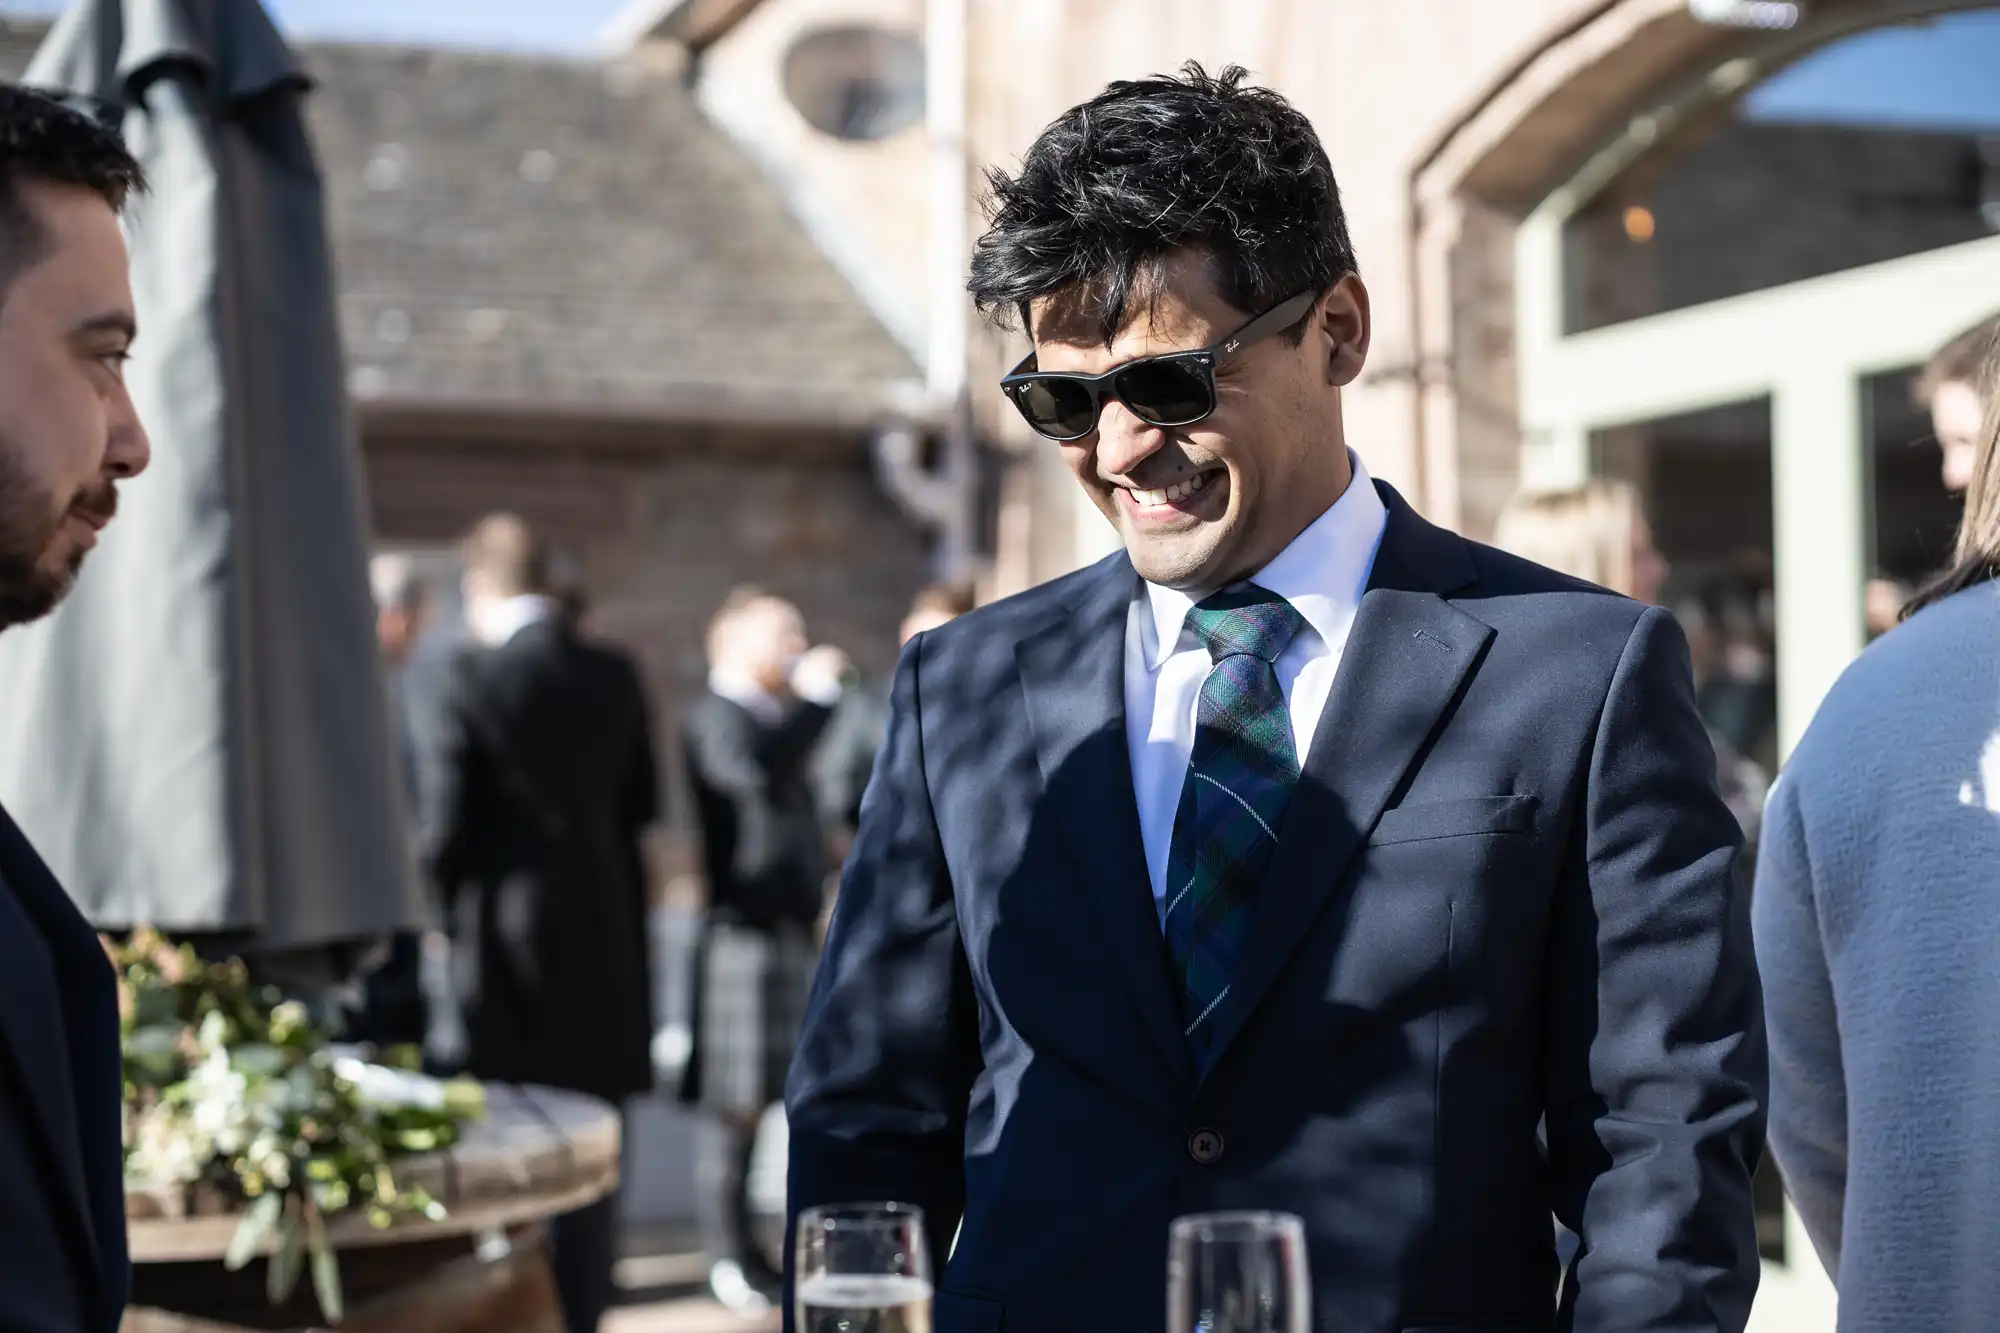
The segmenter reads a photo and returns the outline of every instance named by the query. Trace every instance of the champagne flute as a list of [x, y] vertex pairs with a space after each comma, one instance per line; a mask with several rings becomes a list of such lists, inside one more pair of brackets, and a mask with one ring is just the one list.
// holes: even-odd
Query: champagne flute
[[921, 1208], [903, 1203], [866, 1203], [810, 1208], [800, 1214], [796, 1236], [795, 1298], [798, 1333], [929, 1333], [931, 1325], [931, 1272]]
[[1290, 1214], [1238, 1212], [1186, 1216], [1173, 1221], [1170, 1233], [1167, 1333], [1311, 1333], [1310, 1291], [1302, 1220]]

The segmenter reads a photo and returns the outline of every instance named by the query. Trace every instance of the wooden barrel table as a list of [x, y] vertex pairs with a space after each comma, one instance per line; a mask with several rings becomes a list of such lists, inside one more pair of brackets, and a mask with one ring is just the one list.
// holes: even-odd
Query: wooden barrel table
[[[379, 1231], [356, 1213], [329, 1220], [329, 1237], [339, 1254], [347, 1333], [564, 1333], [544, 1252], [543, 1233], [547, 1219], [597, 1201], [617, 1187], [620, 1167], [620, 1121], [615, 1108], [591, 1097], [546, 1089], [487, 1085], [487, 1116], [469, 1124], [452, 1150], [395, 1162], [399, 1183], [424, 1188], [449, 1210], [443, 1221], [409, 1220]], [[232, 1333], [236, 1330], [312, 1330], [328, 1327], [306, 1278], [285, 1304], [274, 1307], [266, 1298], [266, 1256], [231, 1274], [222, 1264], [240, 1217], [230, 1211], [190, 1209], [182, 1195], [131, 1191], [127, 1200], [128, 1232], [135, 1269], [133, 1301], [121, 1333]]]

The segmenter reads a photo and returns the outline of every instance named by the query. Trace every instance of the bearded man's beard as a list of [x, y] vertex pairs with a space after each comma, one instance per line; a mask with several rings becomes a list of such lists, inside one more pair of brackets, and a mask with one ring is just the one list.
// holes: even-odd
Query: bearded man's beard
[[81, 545], [68, 558], [51, 565], [49, 558], [68, 512], [79, 510], [106, 520], [115, 510], [118, 498], [111, 482], [100, 481], [78, 496], [69, 507], [58, 507], [47, 493], [36, 486], [16, 460], [0, 453], [0, 629], [27, 623], [51, 613], [74, 585], [86, 551]]

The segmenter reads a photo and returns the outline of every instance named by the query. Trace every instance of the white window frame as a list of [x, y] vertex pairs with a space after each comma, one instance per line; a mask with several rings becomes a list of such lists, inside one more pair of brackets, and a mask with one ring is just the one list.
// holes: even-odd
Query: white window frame
[[2000, 309], [2000, 237], [1993, 237], [1575, 334], [1562, 333], [1563, 237], [1567, 199], [1558, 194], [1529, 217], [1516, 236], [1517, 328], [1524, 484], [1556, 486], [1580, 483], [1590, 475], [1590, 432], [1767, 397], [1771, 400], [1780, 750], [1788, 754], [1835, 679], [1865, 643], [1864, 592], [1872, 554], [1872, 500], [1862, 380], [1925, 361], [1947, 338]]

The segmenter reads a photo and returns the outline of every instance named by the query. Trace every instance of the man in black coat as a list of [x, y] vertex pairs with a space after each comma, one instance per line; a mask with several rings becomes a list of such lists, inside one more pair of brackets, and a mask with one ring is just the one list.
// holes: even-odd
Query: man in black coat
[[[72, 586], [80, 565], [117, 509], [117, 484], [145, 470], [150, 447], [123, 380], [122, 368], [136, 328], [119, 213], [128, 195], [142, 187], [141, 170], [110, 132], [40, 96], [0, 84], [0, 630], [49, 614]], [[116, 1333], [130, 1288], [122, 1188], [120, 1040], [116, 981], [93, 932], [14, 823], [0, 811], [0, 1326], [12, 1333]]]
[[709, 690], [690, 710], [682, 737], [699, 820], [710, 911], [700, 955], [693, 1051], [681, 1095], [710, 1112], [709, 1139], [700, 1155], [699, 1206], [713, 1294], [736, 1313], [754, 1315], [765, 1311], [778, 1276], [763, 1259], [746, 1199], [745, 1176], [761, 1114], [781, 1096], [809, 988], [828, 864], [826, 840], [813, 782], [813, 757], [840, 700], [847, 659], [834, 648], [807, 649], [803, 619], [790, 602], [747, 587], [731, 593], [715, 617], [708, 636]]
[[[469, 1073], [488, 1081], [540, 1084], [592, 1094], [616, 1103], [651, 1086], [651, 1008], [641, 834], [657, 815], [656, 777], [645, 696], [630, 659], [580, 639], [549, 592], [547, 549], [521, 520], [501, 514], [479, 524], [464, 549], [467, 619], [475, 647], [461, 656], [447, 702], [437, 790], [425, 813], [427, 859], [444, 901], [467, 1029]], [[610, 1298], [616, 1206], [608, 1199], [555, 1221], [552, 1230], [556, 1276], [571, 1333], [591, 1333]]]

